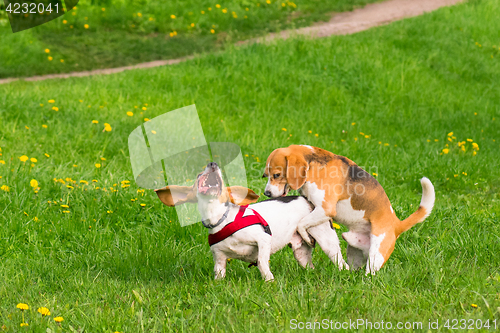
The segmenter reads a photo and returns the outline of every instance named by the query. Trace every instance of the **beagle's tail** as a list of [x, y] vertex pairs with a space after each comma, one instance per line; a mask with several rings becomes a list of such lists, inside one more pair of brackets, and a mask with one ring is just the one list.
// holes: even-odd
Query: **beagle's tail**
[[400, 222], [398, 230], [398, 235], [408, 230], [416, 224], [422, 222], [430, 215], [434, 205], [435, 201], [435, 194], [434, 187], [429, 179], [425, 177], [421, 178], [421, 183], [423, 191], [421, 200], [419, 208], [412, 214], [404, 220]]

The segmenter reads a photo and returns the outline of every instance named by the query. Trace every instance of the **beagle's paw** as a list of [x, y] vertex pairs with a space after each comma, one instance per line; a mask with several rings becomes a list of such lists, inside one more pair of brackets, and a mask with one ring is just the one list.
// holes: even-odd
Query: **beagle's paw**
[[304, 228], [300, 226], [297, 229], [297, 231], [300, 235], [304, 242], [306, 242], [310, 247], [314, 247], [314, 241], [313, 241], [308, 233], [305, 228]]

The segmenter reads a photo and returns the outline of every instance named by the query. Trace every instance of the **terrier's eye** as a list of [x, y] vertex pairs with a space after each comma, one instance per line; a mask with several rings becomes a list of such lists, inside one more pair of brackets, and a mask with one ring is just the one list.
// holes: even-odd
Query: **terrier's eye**
[[273, 178], [276, 179], [280, 177], [280, 174], [278, 173], [276, 174], [275, 175], [274, 173]]

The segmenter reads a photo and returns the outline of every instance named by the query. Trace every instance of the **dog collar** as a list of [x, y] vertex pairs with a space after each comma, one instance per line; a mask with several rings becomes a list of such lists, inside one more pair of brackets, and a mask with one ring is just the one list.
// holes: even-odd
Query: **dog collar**
[[243, 217], [244, 213], [248, 206], [249, 205], [240, 206], [239, 211], [235, 218], [233, 222], [229, 223], [216, 233], [208, 235], [208, 240], [210, 246], [222, 241], [238, 231], [251, 225], [260, 224], [263, 228], [266, 233], [272, 236], [270, 228], [268, 224], [262, 217], [258, 212], [250, 208], [254, 214]]
[[[202, 224], [207, 228], [212, 229], [218, 226], [227, 218], [230, 208], [229, 202], [230, 201], [226, 202], [227, 209], [226, 210], [222, 217], [219, 219], [217, 223], [213, 225], [211, 224], [210, 224], [209, 220], [202, 220]], [[208, 221], [208, 223], [205, 222]]]

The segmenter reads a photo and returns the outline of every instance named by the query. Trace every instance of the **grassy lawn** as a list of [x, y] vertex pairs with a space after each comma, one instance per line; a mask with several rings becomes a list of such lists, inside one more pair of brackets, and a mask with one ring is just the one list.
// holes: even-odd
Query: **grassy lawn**
[[[37, 83], [18, 82], [0, 86], [0, 201], [3, 208], [0, 217], [0, 331], [21, 332], [22, 312], [15, 306], [21, 302], [31, 306], [23, 315], [32, 332], [82, 332], [194, 332], [198, 331], [237, 332], [289, 331], [290, 320], [307, 321], [362, 319], [395, 323], [421, 321], [426, 333], [428, 320], [440, 320], [441, 330], [447, 319], [469, 319], [500, 320], [500, 206], [499, 202], [500, 92], [497, 85], [500, 74], [500, 21], [496, 19], [500, 4], [494, 0], [473, 1], [354, 35], [315, 40], [299, 39], [242, 48], [230, 47], [224, 52], [173, 66], [104, 76]], [[313, 257], [316, 270], [301, 270], [288, 247], [270, 258], [275, 283], [263, 283], [258, 270], [238, 261], [230, 261], [226, 280], [213, 282], [213, 263], [202, 224], [180, 228], [173, 210], [161, 204], [152, 190], [143, 191], [134, 184], [127, 148], [128, 134], [147, 119], [195, 102], [208, 140], [236, 142], [244, 153], [251, 188], [262, 195], [266, 180], [260, 178], [266, 158], [273, 149], [295, 143], [314, 145], [346, 156], [375, 174], [386, 191], [398, 216], [403, 219], [416, 209], [421, 197], [420, 177], [427, 176], [436, 188], [436, 207], [429, 218], [401, 236], [388, 263], [374, 278], [363, 272], [338, 271], [318, 247]], [[44, 318], [36, 311], [47, 306], [52, 315]], [[65, 318], [59, 325], [54, 322], [56, 315]], [[107, 122], [113, 130], [102, 132]], [[22, 155], [34, 160], [20, 161]]]
[[220, 49], [237, 41], [264, 34], [268, 32], [309, 25], [316, 21], [329, 19], [329, 13], [351, 10], [379, 0], [306, 0], [288, 1], [266, 0], [246, 0], [214, 2], [205, 0], [171, 1], [97, 1], [81, 0], [75, 9], [53, 21], [32, 29], [12, 34], [6, 13], [1, 4], [0, 13], [0, 77], [15, 77], [123, 66], [153, 60], [175, 58], [192, 54]]

